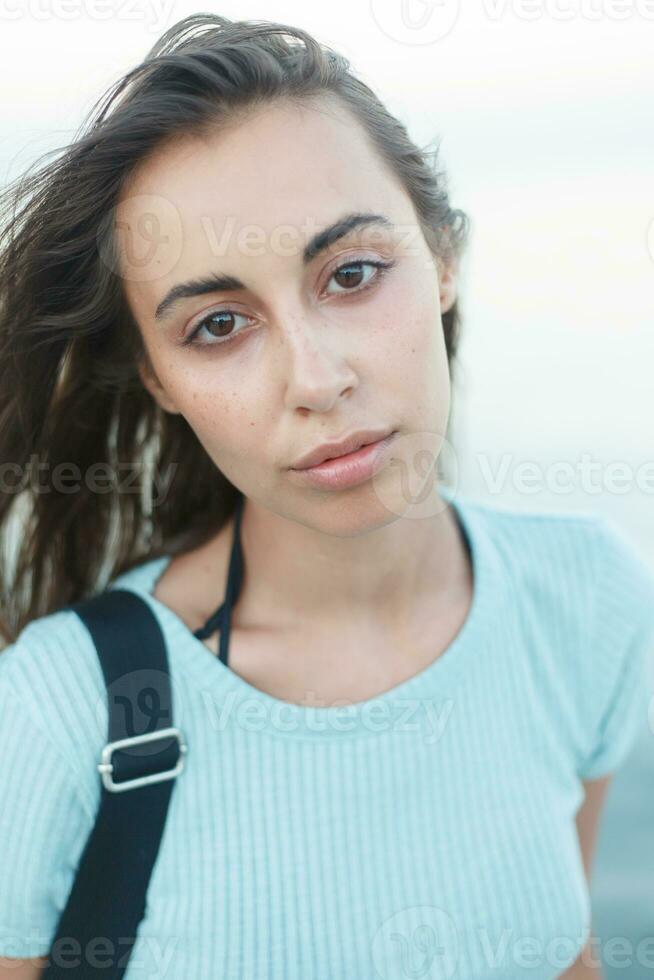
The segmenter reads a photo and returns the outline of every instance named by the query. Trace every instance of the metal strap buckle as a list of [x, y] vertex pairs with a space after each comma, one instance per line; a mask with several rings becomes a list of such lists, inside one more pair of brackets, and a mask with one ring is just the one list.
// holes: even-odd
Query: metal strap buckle
[[[110, 792], [121, 792], [141, 786], [169, 779], [175, 778], [184, 768], [184, 755], [187, 751], [188, 745], [184, 742], [182, 732], [177, 727], [170, 727], [148, 733], [114, 741], [107, 744], [102, 750], [102, 762], [97, 764], [104, 785]], [[178, 760], [174, 768], [119, 782], [114, 781], [112, 775], [114, 766], [111, 761], [112, 753], [116, 750], [146, 743], [151, 741], [175, 736], [179, 743], [180, 752]]]

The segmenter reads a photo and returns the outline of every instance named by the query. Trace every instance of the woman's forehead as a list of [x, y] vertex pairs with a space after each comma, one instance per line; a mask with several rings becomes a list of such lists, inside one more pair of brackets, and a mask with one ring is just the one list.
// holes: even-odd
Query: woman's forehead
[[269, 112], [262, 111], [224, 132], [217, 131], [212, 137], [181, 136], [153, 153], [138, 166], [122, 199], [121, 210], [124, 218], [138, 217], [139, 197], [159, 194], [191, 218], [203, 216], [209, 209], [216, 220], [232, 214], [251, 224], [273, 218], [279, 223], [300, 223], [314, 215], [318, 221], [325, 219], [323, 202], [336, 198], [343, 203], [360, 206], [356, 196], [375, 189], [382, 195], [394, 182], [363, 130], [350, 115], [336, 116], [305, 108], [299, 116], [297, 107], [279, 106]]

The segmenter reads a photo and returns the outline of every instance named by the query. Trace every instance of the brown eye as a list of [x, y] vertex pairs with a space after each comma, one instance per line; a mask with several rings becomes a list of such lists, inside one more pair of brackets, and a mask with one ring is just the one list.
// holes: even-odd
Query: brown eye
[[210, 314], [210, 315], [202, 321], [202, 325], [210, 332], [212, 336], [221, 337], [228, 336], [234, 325], [234, 315], [228, 310]]
[[[203, 317], [189, 333], [183, 342], [183, 345], [194, 346], [218, 346], [231, 342], [232, 338], [238, 335], [241, 331], [234, 322], [240, 317], [245, 320], [249, 319], [243, 315], [227, 309], [211, 312]], [[205, 339], [207, 335], [214, 339]], [[207, 334], [201, 333], [206, 330]]]
[[334, 279], [343, 287], [358, 286], [363, 277], [362, 269], [363, 263], [352, 263], [352, 264], [340, 267], [334, 274]]
[[[394, 262], [383, 262], [376, 260], [356, 260], [345, 263], [335, 269], [330, 278], [330, 282], [335, 280], [340, 289], [333, 291], [328, 291], [328, 295], [337, 295], [349, 292], [356, 293], [362, 292], [374, 284], [393, 266]], [[366, 267], [371, 270], [370, 274], [365, 272]]]

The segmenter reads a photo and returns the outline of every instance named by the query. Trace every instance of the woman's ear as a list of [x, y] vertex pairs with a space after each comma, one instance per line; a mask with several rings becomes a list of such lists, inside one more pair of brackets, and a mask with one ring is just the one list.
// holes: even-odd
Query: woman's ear
[[439, 289], [441, 313], [447, 312], [452, 306], [456, 300], [457, 296], [457, 268], [455, 260], [452, 260], [446, 265], [439, 263], [438, 267], [439, 271]]
[[154, 369], [150, 363], [149, 358], [146, 357], [139, 362], [138, 369], [139, 375], [145, 387], [163, 410], [173, 414], [179, 414], [179, 411], [162, 386]]

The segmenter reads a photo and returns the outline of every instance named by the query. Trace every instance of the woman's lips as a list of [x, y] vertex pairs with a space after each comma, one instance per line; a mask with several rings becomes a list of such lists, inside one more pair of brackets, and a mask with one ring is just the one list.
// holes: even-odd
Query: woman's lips
[[293, 478], [320, 488], [331, 489], [340, 489], [359, 484], [371, 478], [379, 469], [383, 463], [385, 452], [398, 433], [394, 430], [389, 436], [345, 455], [326, 460], [312, 467], [300, 470], [290, 470], [295, 475]]

